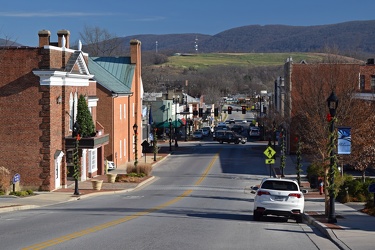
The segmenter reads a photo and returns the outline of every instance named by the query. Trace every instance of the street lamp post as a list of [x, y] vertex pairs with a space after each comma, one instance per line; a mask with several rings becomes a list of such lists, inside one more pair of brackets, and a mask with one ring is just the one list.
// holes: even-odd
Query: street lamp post
[[174, 96], [173, 98], [173, 102], [175, 105], [175, 122], [174, 126], [175, 124], [174, 130], [175, 146], [176, 147], [178, 147], [177, 136], [177, 104], [179, 103], [179, 99], [180, 97], [178, 94], [177, 98], [176, 100]]
[[153, 140], [154, 138], [153, 143], [153, 149], [154, 157], [154, 161], [156, 161], [157, 147], [157, 129], [155, 126], [153, 129]]
[[[138, 125], [136, 124], [133, 125], [134, 137], [134, 155], [135, 157], [134, 162], [134, 166], [137, 170], [138, 161], [138, 157], [137, 142], [137, 133]], [[138, 170], [137, 171], [138, 173]]]
[[78, 184], [78, 181], [80, 173], [80, 165], [79, 146], [79, 141], [81, 138], [80, 136], [81, 130], [80, 126], [77, 121], [76, 121], [73, 126], [73, 132], [72, 136], [76, 139], [75, 142], [75, 147], [73, 155], [74, 173], [73, 172], [74, 180], [75, 184], [74, 195], [80, 195]]
[[328, 121], [330, 122], [329, 133], [330, 131], [329, 140], [330, 138], [329, 147], [330, 162], [329, 177], [329, 188], [330, 204], [328, 218], [328, 222], [331, 223], [337, 223], [337, 221], [335, 213], [335, 186], [334, 179], [336, 163], [335, 146], [335, 142], [334, 125], [336, 113], [336, 111], [338, 104], [338, 99], [333, 90], [327, 100], [327, 102], [329, 110], [329, 114]]
[[169, 151], [172, 151], [172, 134], [171, 136], [172, 132], [172, 120], [173, 119], [169, 118]]

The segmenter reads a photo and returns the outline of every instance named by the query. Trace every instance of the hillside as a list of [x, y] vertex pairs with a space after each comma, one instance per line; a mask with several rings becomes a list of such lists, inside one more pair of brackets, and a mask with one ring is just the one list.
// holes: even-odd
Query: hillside
[[234, 28], [224, 31], [212, 36], [201, 34], [180, 34], [158, 35], [135, 35], [122, 38], [126, 46], [130, 40], [136, 38], [142, 42], [143, 51], [156, 50], [156, 41], [158, 41], [158, 51], [169, 51], [185, 53], [190, 53], [195, 52], [195, 39], [198, 39], [198, 53], [228, 52], [251, 52], [255, 53], [264, 52], [321, 52], [326, 46], [330, 47], [334, 47], [343, 53], [370, 56], [375, 53], [375, 20], [368, 21], [354, 21], [330, 25], [310, 26], [265, 25], [267, 26], [252, 25]]

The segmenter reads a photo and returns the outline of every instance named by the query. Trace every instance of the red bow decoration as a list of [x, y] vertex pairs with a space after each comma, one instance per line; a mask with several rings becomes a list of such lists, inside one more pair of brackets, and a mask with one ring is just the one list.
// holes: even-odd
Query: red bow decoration
[[329, 112], [326, 117], [327, 121], [330, 122], [332, 121], [332, 117]]
[[81, 138], [80, 134], [77, 134], [76, 139], [77, 140], [79, 141]]

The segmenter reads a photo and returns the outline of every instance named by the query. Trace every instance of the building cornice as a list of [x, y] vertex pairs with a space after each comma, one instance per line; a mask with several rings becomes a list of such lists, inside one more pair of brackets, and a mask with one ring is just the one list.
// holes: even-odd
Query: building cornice
[[89, 80], [93, 78], [93, 75], [84, 75], [71, 73], [62, 71], [50, 70], [34, 70], [33, 72], [35, 75], [40, 77], [40, 85], [43, 86], [78, 86], [76, 87], [83, 86], [89, 86]]

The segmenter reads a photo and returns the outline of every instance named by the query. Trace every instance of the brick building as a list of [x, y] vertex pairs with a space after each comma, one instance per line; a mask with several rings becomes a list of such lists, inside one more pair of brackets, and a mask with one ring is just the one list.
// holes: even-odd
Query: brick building
[[78, 96], [85, 95], [98, 132], [95, 137], [85, 138], [80, 141], [81, 169], [81, 181], [91, 176], [104, 173], [104, 145], [108, 143], [108, 135], [104, 134], [104, 129], [96, 120], [96, 104], [98, 100], [96, 96], [96, 84], [87, 67], [88, 55], [80, 50], [69, 49], [69, 40], [70, 32], [66, 30], [57, 31], [58, 43], [50, 43], [50, 31], [43, 30], [38, 33], [39, 37], [39, 47], [11, 47], [0, 50], [0, 153], [0, 165], [8, 169], [12, 175], [18, 173], [21, 177], [20, 185], [26, 188], [49, 191], [66, 186], [69, 173], [68, 169], [71, 164], [71, 154], [74, 143], [72, 136], [72, 129], [75, 119]]
[[[318, 101], [324, 105], [325, 109], [321, 111], [323, 118], [328, 111], [326, 104], [326, 100], [331, 92], [333, 87], [337, 95], [348, 92], [348, 88], [354, 89], [354, 97], [360, 99], [374, 101], [375, 79], [375, 67], [373, 58], [366, 63], [329, 63], [309, 64], [304, 61], [300, 63], [294, 63], [292, 58], [288, 58], [284, 66], [284, 78], [278, 78], [275, 82], [275, 109], [283, 118], [285, 122], [283, 125], [286, 130], [287, 135], [286, 139], [288, 152], [293, 153], [296, 151], [296, 142], [291, 139], [297, 137], [295, 125], [293, 120], [299, 113], [300, 107], [304, 105], [302, 101], [304, 95], [313, 95]], [[318, 88], [319, 92], [316, 92], [315, 84], [322, 87]], [[310, 107], [312, 109], [319, 107]]]
[[[141, 75], [141, 43], [137, 40], [130, 40], [130, 57], [89, 57], [89, 64], [90, 73], [94, 74], [94, 78], [97, 82], [97, 95], [100, 101], [97, 107], [97, 119], [106, 129], [110, 136], [109, 143], [105, 148], [105, 159], [112, 161], [118, 166], [123, 165], [135, 159], [135, 139], [137, 144], [137, 157], [140, 158], [142, 138], [142, 107], [143, 89]], [[134, 125], [138, 125], [136, 138], [133, 130]]]

